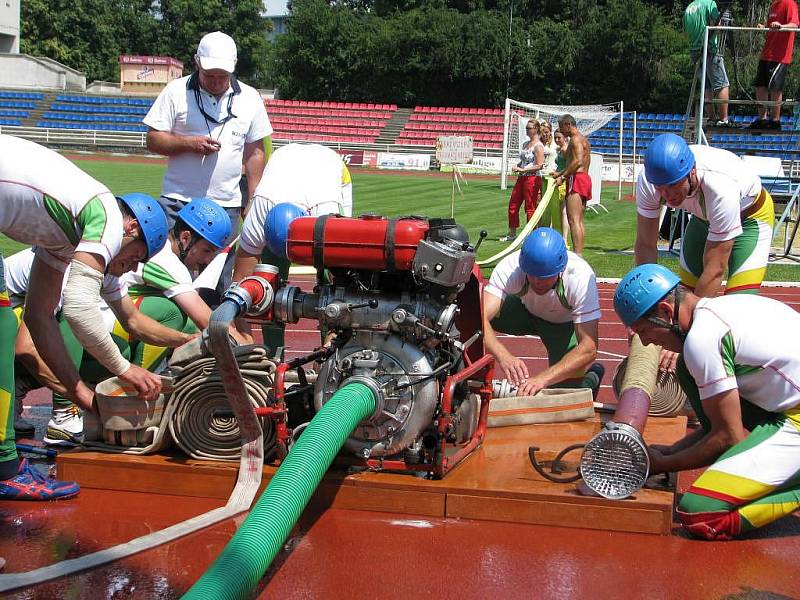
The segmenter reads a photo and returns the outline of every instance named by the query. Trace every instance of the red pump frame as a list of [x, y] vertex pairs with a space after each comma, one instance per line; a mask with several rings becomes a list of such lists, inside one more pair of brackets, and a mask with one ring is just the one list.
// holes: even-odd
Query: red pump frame
[[[482, 340], [477, 340], [463, 355], [466, 367], [447, 378], [443, 384], [441, 400], [441, 411], [434, 421], [437, 432], [437, 442], [432, 463], [415, 464], [395, 459], [360, 459], [354, 456], [339, 455], [336, 462], [340, 464], [365, 467], [374, 470], [388, 470], [400, 472], [426, 472], [436, 479], [442, 478], [481, 445], [486, 433], [495, 362], [493, 356], [484, 353]], [[468, 442], [459, 446], [447, 443], [447, 436], [454, 421], [453, 400], [456, 386], [468, 380], [479, 382], [480, 407], [477, 426]], [[256, 408], [255, 413], [260, 416], [267, 416], [273, 419], [276, 429], [277, 458], [281, 459], [286, 456], [292, 432], [288, 427], [287, 410], [285, 399], [285, 374], [291, 367], [285, 362], [277, 366], [274, 385], [275, 405], [268, 407]], [[476, 264], [469, 282], [456, 300], [461, 312], [457, 321], [466, 340], [480, 327], [482, 311], [482, 294], [484, 281]], [[448, 453], [448, 448], [456, 448], [455, 452]]]

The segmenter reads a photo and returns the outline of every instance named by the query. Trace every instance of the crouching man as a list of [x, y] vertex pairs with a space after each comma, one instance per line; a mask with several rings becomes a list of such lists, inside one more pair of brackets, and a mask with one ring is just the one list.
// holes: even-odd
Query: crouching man
[[[589, 387], [595, 397], [604, 373], [603, 366], [595, 362], [598, 346], [598, 325], [601, 315], [595, 275], [590, 266], [579, 256], [567, 250], [563, 237], [552, 228], [545, 227], [534, 230], [524, 241], [521, 251], [509, 255], [496, 266], [483, 293], [483, 325], [486, 347], [504, 370], [509, 381], [518, 387], [517, 396], [532, 396], [544, 388], [557, 385], [561, 387]], [[541, 372], [531, 376], [523, 360], [515, 356], [499, 341], [496, 332], [518, 335], [539, 335], [547, 350], [549, 367]]]
[[638, 333], [644, 343], [652, 343], [681, 354], [677, 368], [678, 378], [700, 420], [702, 426], [671, 446], [649, 446], [651, 473], [672, 472], [709, 466], [681, 499], [677, 513], [682, 524], [692, 535], [711, 540], [727, 540], [767, 524], [798, 509], [800, 500], [800, 357], [796, 345], [800, 335], [800, 314], [778, 301], [754, 295], [732, 295], [702, 299], [679, 285], [679, 277], [661, 265], [646, 264], [636, 267], [622, 279], [614, 295], [614, 308], [624, 324]]

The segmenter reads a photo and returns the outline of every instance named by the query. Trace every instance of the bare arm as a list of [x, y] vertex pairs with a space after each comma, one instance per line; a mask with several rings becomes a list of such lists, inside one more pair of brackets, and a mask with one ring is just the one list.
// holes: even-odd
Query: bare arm
[[658, 262], [658, 254], [657, 245], [659, 232], [658, 219], [645, 217], [641, 215], [637, 215], [637, 226], [636, 239], [634, 248], [635, 262], [637, 266], [643, 264], [653, 264]]
[[694, 293], [701, 297], [714, 297], [720, 289], [722, 281], [734, 243], [733, 239], [721, 242], [706, 242], [703, 259], [703, 271], [695, 287]]
[[651, 463], [651, 473], [672, 472], [703, 467], [712, 464], [717, 458], [734, 445], [745, 439], [749, 435], [742, 422], [740, 402], [738, 390], [734, 389], [719, 394], [703, 401], [703, 406], [711, 424], [711, 430], [702, 436], [694, 433], [687, 436], [696, 439], [696, 443], [672, 454], [666, 455], [651, 450], [651, 458], [656, 458]]
[[574, 324], [578, 344], [571, 350], [558, 362], [523, 383], [518, 391], [518, 395], [533, 395], [545, 387], [570, 379], [579, 377], [596, 358], [598, 345], [598, 328], [599, 320], [588, 321], [588, 322]]
[[135, 337], [151, 345], [163, 347], [177, 347], [193, 339], [194, 335], [177, 331], [160, 324], [137, 309], [128, 295], [118, 300], [108, 303], [115, 315], [126, 330]]
[[[185, 314], [194, 322], [198, 329], [207, 329], [210, 318], [212, 312], [210, 307], [206, 304], [197, 292], [192, 291], [180, 294], [172, 298], [172, 299]], [[231, 326], [230, 333], [239, 344], [247, 344], [252, 343], [252, 337], [244, 337], [237, 331], [235, 327]]]
[[249, 275], [252, 274], [260, 258], [258, 255], [250, 254], [244, 251], [239, 247], [236, 251], [235, 256], [234, 269], [232, 279], [233, 282], [237, 282]]
[[244, 168], [247, 176], [248, 190], [248, 199], [243, 199], [242, 206], [246, 207], [249, 201], [255, 194], [256, 189], [262, 177], [266, 162], [266, 157], [262, 139], [251, 143], [246, 143], [244, 149]]
[[146, 140], [148, 151], [166, 156], [173, 156], [188, 153], [206, 155], [219, 151], [220, 143], [209, 136], [184, 136], [164, 131], [158, 131], [149, 127]]
[[64, 274], [48, 265], [38, 258], [35, 258], [31, 271], [27, 295], [27, 300], [24, 321], [28, 328], [33, 342], [39, 350], [42, 358], [63, 386], [66, 396], [82, 408], [92, 409], [93, 393], [80, 378], [76, 369], [69, 357], [54, 313], [61, 295], [61, 290]]
[[504, 371], [509, 381], [514, 385], [518, 385], [527, 379], [529, 375], [527, 367], [522, 360], [512, 355], [508, 350], [498, 339], [496, 333], [491, 325], [491, 320], [499, 314], [503, 301], [495, 295], [483, 291], [483, 323], [484, 341], [487, 352], [493, 355]]

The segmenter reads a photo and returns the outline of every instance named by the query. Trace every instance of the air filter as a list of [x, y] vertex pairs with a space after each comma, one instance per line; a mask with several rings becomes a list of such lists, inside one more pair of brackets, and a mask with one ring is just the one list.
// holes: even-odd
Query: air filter
[[597, 435], [585, 446], [580, 465], [581, 476], [588, 487], [603, 497], [611, 499], [621, 499], [630, 496], [643, 486], [647, 478], [649, 470], [649, 458], [641, 436], [637, 430], [625, 424], [609, 421]]

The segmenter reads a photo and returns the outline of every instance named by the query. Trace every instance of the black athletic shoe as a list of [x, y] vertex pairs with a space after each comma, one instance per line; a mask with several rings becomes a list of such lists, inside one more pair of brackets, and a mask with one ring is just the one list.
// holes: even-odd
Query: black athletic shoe
[[780, 131], [782, 128], [780, 121], [773, 120], [769, 120], [764, 123], [764, 128], [766, 129]]
[[768, 121], [763, 119], [757, 118], [750, 123], [747, 127], [749, 129], [766, 129]]
[[595, 362], [588, 368], [583, 380], [585, 387], [592, 389], [593, 399], [596, 399], [605, 373], [605, 368], [601, 363]]

